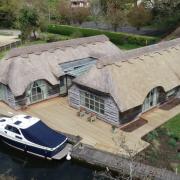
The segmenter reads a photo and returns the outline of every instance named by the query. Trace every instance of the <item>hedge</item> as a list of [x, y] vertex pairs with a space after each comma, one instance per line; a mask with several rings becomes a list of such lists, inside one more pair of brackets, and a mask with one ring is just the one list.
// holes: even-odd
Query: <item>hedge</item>
[[47, 31], [50, 33], [60, 34], [62, 35], [71, 36], [74, 32], [78, 32], [82, 34], [83, 37], [85, 37], [97, 35], [103, 34], [107, 36], [114, 44], [121, 45], [126, 43], [131, 44], [136, 44], [142, 46], [153, 44], [158, 41], [158, 38], [149, 36], [135, 35], [126, 33], [118, 32], [114, 32], [102, 30], [86, 28], [74, 27], [75, 26], [62, 25], [58, 25], [50, 24], [52, 25], [48, 25]]

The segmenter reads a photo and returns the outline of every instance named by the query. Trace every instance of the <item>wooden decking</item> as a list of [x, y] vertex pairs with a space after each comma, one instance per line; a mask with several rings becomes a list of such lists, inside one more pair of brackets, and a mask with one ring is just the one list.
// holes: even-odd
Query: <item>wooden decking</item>
[[81, 142], [88, 145], [100, 150], [105, 151], [116, 154], [118, 153], [120, 154], [127, 155], [127, 152], [121, 148], [113, 139], [116, 139], [116, 142], [122, 139], [124, 140], [128, 148], [134, 150], [135, 154], [139, 152], [148, 146], [149, 144], [141, 139], [145, 135], [151, 131], [155, 129], [161, 125], [180, 112], [180, 105], [175, 106], [169, 110], [165, 110], [157, 108], [152, 111], [143, 114], [142, 118], [148, 122], [144, 125], [131, 132], [124, 132], [120, 129], [116, 129], [114, 133], [111, 125], [104, 122], [100, 120], [96, 120], [95, 122], [89, 122], [85, 116], [81, 118], [77, 116], [77, 110], [70, 107], [68, 103], [67, 98], [56, 98], [39, 103], [29, 106], [26, 110], [20, 111], [15, 111], [13, 110], [3, 103], [0, 102], [0, 113], [5, 113], [9, 112], [18, 113], [23, 113], [38, 117], [42, 119], [45, 123], [55, 130], [59, 131], [76, 136], [80, 136], [82, 138]]
[[112, 139], [114, 134], [112, 132], [112, 126], [102, 121], [98, 120], [92, 123], [88, 121], [86, 116], [81, 118], [77, 116], [77, 110], [70, 107], [67, 101], [67, 98], [55, 98], [44, 102], [33, 105], [27, 108], [24, 112], [31, 115], [36, 116], [40, 118], [53, 129], [73, 135], [82, 137], [82, 138], [81, 142], [102, 150], [106, 150], [114, 153], [118, 152], [118, 148], [117, 146]]

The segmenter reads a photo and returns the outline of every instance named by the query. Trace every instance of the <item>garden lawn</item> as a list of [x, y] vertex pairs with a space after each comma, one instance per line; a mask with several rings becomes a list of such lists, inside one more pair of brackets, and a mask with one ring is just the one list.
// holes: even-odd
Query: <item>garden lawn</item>
[[167, 129], [170, 134], [173, 134], [180, 138], [180, 114], [177, 115], [171, 119], [166, 123], [162, 126]]
[[142, 47], [142, 46], [135, 44], [124, 44], [120, 45], [116, 45], [122, 50], [129, 50], [138, 48]]
[[0, 60], [6, 55], [7, 51], [3, 51], [1, 52], [0, 53]]

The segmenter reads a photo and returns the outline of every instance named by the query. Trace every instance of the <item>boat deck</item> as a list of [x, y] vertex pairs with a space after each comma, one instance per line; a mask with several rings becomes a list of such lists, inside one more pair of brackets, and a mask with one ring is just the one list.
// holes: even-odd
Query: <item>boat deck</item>
[[54, 156], [53, 155], [52, 159], [57, 160], [59, 160], [63, 158], [69, 153], [70, 153], [72, 149], [72, 145], [68, 143], [63, 150], [62, 150]]

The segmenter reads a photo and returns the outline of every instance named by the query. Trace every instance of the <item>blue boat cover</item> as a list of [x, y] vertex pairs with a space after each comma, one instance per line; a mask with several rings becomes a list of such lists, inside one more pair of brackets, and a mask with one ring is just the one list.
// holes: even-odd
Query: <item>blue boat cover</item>
[[46, 125], [41, 121], [40, 121], [30, 127], [26, 129], [21, 129], [21, 131], [25, 138], [30, 141], [39, 145], [46, 146], [44, 147], [54, 148], [61, 144], [61, 143], [65, 141], [66, 138], [67, 137], [53, 130]]

